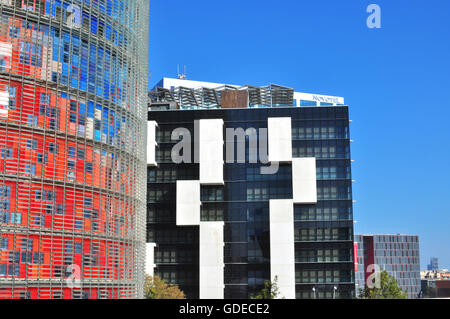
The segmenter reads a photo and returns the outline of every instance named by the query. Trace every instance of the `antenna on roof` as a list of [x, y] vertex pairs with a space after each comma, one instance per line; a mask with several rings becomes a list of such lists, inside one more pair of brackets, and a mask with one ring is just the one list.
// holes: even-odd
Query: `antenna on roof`
[[184, 73], [180, 73], [180, 67], [181, 66], [177, 65], [177, 69], [178, 79], [182, 80], [186, 80], [187, 76], [186, 70], [186, 66], [184, 66]]

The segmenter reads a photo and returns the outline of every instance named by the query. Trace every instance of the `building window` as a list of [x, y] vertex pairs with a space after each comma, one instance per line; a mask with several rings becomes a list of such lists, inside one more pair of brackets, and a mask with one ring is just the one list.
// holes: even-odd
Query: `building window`
[[63, 299], [63, 293], [60, 291], [54, 291], [53, 293], [52, 291], [53, 297], [53, 299], [59, 300], [57, 299]]
[[39, 216], [35, 216], [34, 219], [34, 225], [36, 226], [40, 226], [42, 223], [42, 216], [38, 215]]
[[39, 67], [41, 67], [42, 63], [42, 45], [37, 44], [25, 41], [21, 41], [20, 50], [20, 63], [34, 66]]
[[75, 254], [81, 254], [82, 252], [82, 243], [80, 242], [75, 242]]
[[[27, 291], [23, 291], [25, 292], [20, 292], [19, 297], [19, 299], [31, 299], [31, 292]], [[18, 274], [17, 275], [18, 277]]]
[[300, 106], [305, 107], [317, 106], [317, 102], [313, 101], [304, 100], [300, 100]]
[[85, 197], [84, 200], [84, 205], [88, 207], [92, 207], [92, 198], [90, 197]]
[[0, 241], [0, 249], [4, 250], [8, 250], [8, 240], [10, 240], [6, 237], [2, 237]]
[[36, 165], [34, 164], [25, 164], [25, 174], [34, 175], [36, 174]]
[[83, 228], [83, 221], [80, 219], [76, 219], [75, 222], [75, 229], [78, 230], [82, 230]]
[[11, 217], [10, 222], [12, 224], [20, 225], [22, 220], [21, 217], [22, 219], [22, 213], [11, 213]]
[[22, 250], [27, 251], [32, 251], [33, 247], [33, 241], [32, 239], [28, 239], [24, 238], [26, 239], [22, 239], [21, 248]]
[[57, 207], [56, 214], [59, 215], [64, 215], [64, 205], [60, 204], [58, 204]]
[[29, 149], [33, 150], [37, 150], [37, 140], [31, 139], [27, 140], [26, 148], [27, 147]]
[[76, 164], [74, 160], [68, 160], [68, 164], [66, 165], [68, 165], [68, 169], [71, 170], [75, 170]]
[[81, 149], [78, 149], [78, 158], [82, 160], [84, 160], [85, 156], [85, 150]]
[[52, 142], [51, 141], [48, 145], [48, 152], [53, 154], [57, 154], [58, 152], [57, 144]]
[[69, 147], [69, 149], [68, 156], [72, 158], [75, 158], [76, 156], [76, 151], [75, 147]]
[[38, 158], [37, 160], [38, 164], [47, 164], [48, 162], [48, 156], [49, 155], [40, 153], [38, 154]]
[[224, 201], [224, 192], [223, 188], [211, 187], [202, 187], [201, 192], [201, 201], [206, 201], [204, 202], [211, 201]]
[[93, 173], [93, 164], [89, 162], [86, 162], [85, 167], [86, 174], [87, 173]]
[[13, 157], [13, 149], [11, 148], [3, 148], [1, 152], [1, 158], [4, 159], [8, 159]]

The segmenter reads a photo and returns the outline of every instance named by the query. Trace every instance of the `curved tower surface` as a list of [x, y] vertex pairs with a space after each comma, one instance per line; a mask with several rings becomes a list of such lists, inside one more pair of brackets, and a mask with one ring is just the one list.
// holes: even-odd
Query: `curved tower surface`
[[0, 0], [0, 251], [0, 298], [141, 298], [143, 293], [145, 241], [146, 154], [148, 23], [149, 0]]

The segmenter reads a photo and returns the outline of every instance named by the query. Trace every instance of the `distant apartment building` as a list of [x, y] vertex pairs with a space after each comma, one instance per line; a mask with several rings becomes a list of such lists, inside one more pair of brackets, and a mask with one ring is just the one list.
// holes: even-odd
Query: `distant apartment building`
[[[264, 87], [230, 85], [174, 79], [163, 79], [150, 94], [148, 121], [148, 252], [147, 273], [154, 273], [170, 283], [179, 285], [189, 298], [246, 299], [259, 292], [267, 281], [278, 278], [281, 298], [354, 298], [353, 212], [349, 120], [349, 108], [344, 105], [344, 98], [297, 93], [291, 88], [272, 84]], [[183, 149], [183, 162], [174, 161], [174, 147], [189, 137], [194, 144]], [[277, 166], [273, 172], [263, 172], [271, 166]]]
[[357, 262], [355, 266], [356, 276], [356, 289], [358, 294], [360, 289], [364, 289], [366, 283], [369, 276], [377, 269], [381, 271], [385, 270], [396, 279], [401, 289], [408, 294], [408, 299], [417, 299], [421, 290], [420, 267], [419, 242], [419, 236], [397, 235], [355, 235], [355, 246], [357, 258]]

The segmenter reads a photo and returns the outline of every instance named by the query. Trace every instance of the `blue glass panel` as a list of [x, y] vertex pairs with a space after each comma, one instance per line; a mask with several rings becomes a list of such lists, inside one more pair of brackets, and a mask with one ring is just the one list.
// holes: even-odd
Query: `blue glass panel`
[[96, 34], [97, 34], [97, 18], [92, 16], [91, 17], [91, 33]]
[[88, 109], [87, 116], [90, 118], [94, 118], [95, 112], [94, 103], [92, 101], [88, 101]]

